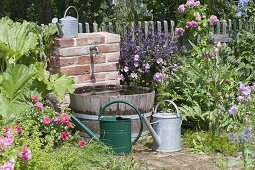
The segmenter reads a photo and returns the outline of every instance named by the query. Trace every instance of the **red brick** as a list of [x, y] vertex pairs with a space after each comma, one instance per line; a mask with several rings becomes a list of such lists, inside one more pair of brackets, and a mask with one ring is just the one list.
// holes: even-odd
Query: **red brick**
[[120, 51], [120, 45], [118, 44], [102, 44], [98, 45], [99, 52], [102, 53], [116, 52]]
[[67, 58], [65, 58], [61, 57], [59, 63], [60, 67], [72, 65], [74, 65], [74, 64], [76, 60], [77, 59], [73, 57]]
[[105, 63], [105, 56], [93, 56], [93, 58], [89, 57], [91, 56], [82, 56], [78, 58], [78, 64], [89, 64], [92, 62], [92, 58], [94, 62], [96, 64]]
[[54, 49], [54, 54], [58, 56], [66, 57], [75, 56], [86, 55], [90, 53], [89, 48], [90, 47], [70, 47], [68, 48]]
[[118, 80], [118, 78], [119, 72], [117, 71], [113, 72], [109, 72], [107, 75], [107, 80]]
[[118, 70], [118, 63], [107, 63], [105, 64], [95, 65], [94, 68], [94, 70], [96, 73], [101, 72], [105, 72]]
[[106, 55], [106, 59], [108, 59], [105, 61], [110, 62], [118, 62], [120, 57], [120, 53], [118, 52], [114, 52], [116, 53], [108, 53], [104, 55]]
[[94, 78], [96, 82], [99, 81], [105, 80], [106, 76], [106, 73], [95, 73], [94, 75], [90, 74], [82, 75], [77, 76], [77, 79], [76, 80], [78, 84], [83, 83], [91, 83]]
[[77, 40], [77, 46], [92, 45], [96, 44], [105, 43], [105, 37], [97, 34], [98, 33], [86, 33], [82, 34], [79, 34], [79, 35], [76, 40]]
[[119, 43], [120, 41], [120, 35], [118, 34], [107, 33], [106, 36], [106, 43]]
[[55, 38], [54, 41], [54, 45], [58, 47], [70, 47], [74, 46], [74, 39], [72, 38]]
[[60, 72], [65, 74], [66, 75], [70, 76], [71, 75], [81, 75], [90, 73], [90, 66], [72, 66], [70, 67], [64, 67], [60, 68]]

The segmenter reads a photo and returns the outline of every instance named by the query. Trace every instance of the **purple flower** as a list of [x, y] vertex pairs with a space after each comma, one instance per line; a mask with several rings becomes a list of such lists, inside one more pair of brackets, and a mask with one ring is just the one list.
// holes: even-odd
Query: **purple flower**
[[173, 64], [173, 72], [177, 72], [178, 69], [178, 65], [177, 64]]
[[178, 35], [182, 36], [185, 31], [183, 28], [176, 28], [175, 31]]
[[53, 122], [55, 122], [53, 123], [57, 125], [60, 124], [61, 120], [60, 117], [55, 117], [57, 118], [54, 118]]
[[139, 63], [138, 62], [134, 62], [134, 66], [137, 67], [139, 67]]
[[229, 140], [233, 143], [239, 142], [239, 138], [237, 134], [231, 133], [229, 135]]
[[125, 80], [125, 78], [123, 74], [121, 74], [118, 76], [118, 80], [123, 81]]
[[178, 7], [178, 12], [180, 13], [184, 13], [185, 9], [185, 6], [183, 4]]
[[125, 66], [123, 70], [125, 71], [123, 72], [128, 72], [129, 71], [129, 67], [127, 66]]
[[150, 65], [148, 63], [144, 65], [144, 72], [146, 73], [150, 72]]
[[162, 73], [158, 72], [154, 74], [153, 79], [156, 81], [161, 83], [163, 81], [163, 77]]
[[130, 78], [135, 78], [136, 80], [137, 76], [137, 73], [132, 72], [130, 76], [132, 77]]
[[212, 15], [210, 17], [210, 22], [212, 25], [216, 25], [219, 21], [217, 17], [218, 16]]
[[164, 60], [162, 58], [158, 58], [156, 62], [158, 62], [156, 63], [160, 65], [164, 64]]
[[237, 113], [237, 109], [236, 106], [232, 106], [228, 111], [230, 115], [233, 115]]
[[240, 93], [246, 96], [249, 96], [251, 92], [251, 88], [250, 87], [246, 87], [244, 84], [240, 83], [239, 90]]
[[197, 1], [192, 4], [196, 7], [198, 7], [200, 5], [200, 1]]
[[136, 55], [133, 57], [134, 61], [139, 61], [140, 58], [139, 55]]
[[189, 21], [186, 23], [187, 27], [193, 28], [198, 27], [199, 23], [195, 21]]
[[193, 7], [194, 5], [194, 0], [188, 0], [186, 4], [187, 7]]
[[38, 108], [40, 110], [44, 109], [43, 108], [43, 104], [40, 102], [38, 102], [33, 105]]
[[14, 170], [14, 163], [10, 162], [5, 162], [0, 168], [0, 170]]

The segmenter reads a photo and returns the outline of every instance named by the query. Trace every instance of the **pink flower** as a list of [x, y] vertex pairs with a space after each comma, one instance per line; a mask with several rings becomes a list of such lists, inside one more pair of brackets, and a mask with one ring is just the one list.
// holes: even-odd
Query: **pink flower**
[[194, 5], [194, 0], [188, 0], [186, 4], [187, 7], [193, 7]]
[[200, 1], [197, 1], [192, 4], [196, 7], [198, 7], [200, 5]]
[[65, 122], [65, 125], [69, 128], [70, 128], [72, 124], [70, 123], [72, 122], [69, 121]]
[[14, 163], [10, 162], [5, 162], [0, 168], [0, 170], [14, 170]]
[[69, 121], [69, 115], [64, 113], [61, 115], [61, 119], [62, 123], [65, 123]]
[[17, 125], [15, 128], [15, 131], [20, 135], [22, 130], [21, 126]]
[[83, 140], [80, 140], [79, 146], [82, 147], [86, 146], [87, 144], [86, 140], [82, 139]]
[[216, 47], [216, 48], [220, 49], [221, 47], [221, 42], [217, 42]]
[[19, 158], [22, 159], [23, 162], [26, 163], [32, 158], [32, 154], [30, 148], [26, 146], [22, 152], [21, 150], [18, 154]]
[[44, 109], [43, 108], [43, 104], [40, 102], [38, 102], [33, 105], [40, 110]]
[[53, 123], [57, 125], [60, 124], [61, 120], [59, 117], [55, 117], [57, 118], [54, 118], [53, 122], [55, 122]]
[[178, 35], [182, 36], [185, 31], [183, 28], [176, 28], [175, 30]]
[[61, 139], [63, 140], [67, 140], [69, 137], [69, 133], [67, 132], [62, 132], [61, 135]]
[[49, 116], [47, 116], [43, 118], [43, 122], [45, 125], [49, 125], [51, 121]]
[[198, 27], [199, 23], [195, 21], [189, 21], [186, 23], [187, 27], [193, 28]]
[[212, 25], [216, 25], [219, 21], [217, 17], [218, 16], [212, 15], [210, 17], [210, 22]]
[[200, 13], [197, 12], [196, 15], [196, 17], [195, 17], [197, 21], [200, 21], [201, 19], [201, 17]]
[[11, 146], [14, 141], [14, 138], [12, 132], [8, 129], [5, 133], [7, 134], [4, 136], [0, 136], [0, 146], [6, 147]]
[[36, 95], [35, 95], [30, 98], [34, 101], [36, 101], [40, 98]]
[[184, 13], [185, 9], [185, 6], [183, 4], [178, 7], [178, 12], [180, 13]]

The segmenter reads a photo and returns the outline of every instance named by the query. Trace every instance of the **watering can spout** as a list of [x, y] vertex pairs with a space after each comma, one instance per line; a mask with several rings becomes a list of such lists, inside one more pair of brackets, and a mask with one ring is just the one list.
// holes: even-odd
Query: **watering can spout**
[[75, 124], [77, 124], [82, 130], [86, 132], [89, 136], [97, 141], [99, 141], [99, 139], [95, 133], [91, 131], [91, 130], [78, 120], [75, 116], [71, 115], [71, 118]]
[[148, 118], [143, 117], [143, 120], [145, 124], [150, 132], [156, 145], [159, 146], [160, 146], [160, 144], [161, 142], [159, 137], [153, 128], [150, 123], [147, 119]]

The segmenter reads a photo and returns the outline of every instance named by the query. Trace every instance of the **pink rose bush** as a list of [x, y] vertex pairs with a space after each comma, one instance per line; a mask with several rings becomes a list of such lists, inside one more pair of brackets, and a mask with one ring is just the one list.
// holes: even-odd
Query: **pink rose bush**
[[[217, 17], [218, 16], [213, 15], [209, 18], [210, 19], [206, 18], [206, 6], [200, 4], [200, 1], [192, 0], [187, 0], [185, 4], [182, 4], [178, 7], [179, 19], [176, 31], [177, 35], [181, 36], [185, 36], [185, 39], [187, 39], [191, 41], [194, 41], [197, 36], [199, 35], [201, 39], [206, 38], [206, 37], [209, 33], [210, 29], [209, 28], [209, 24], [214, 25], [218, 23], [219, 21]], [[179, 28], [181, 28], [184, 30], [179, 30]]]
[[219, 21], [217, 17], [218, 16], [213, 15], [211, 16], [210, 17], [210, 22], [212, 25], [216, 25]]
[[[14, 150], [10, 148], [12, 148], [18, 144], [19, 144], [19, 138], [22, 131], [20, 126], [16, 124], [15, 128], [10, 128], [9, 126], [5, 126], [3, 130], [3, 136], [0, 136], [0, 152], [9, 152], [12, 154], [12, 158], [13, 157], [16, 155], [13, 155], [16, 151], [16, 149]], [[23, 151], [19, 151], [16, 156], [18, 157], [24, 162], [22, 163], [28, 163], [32, 156], [32, 153], [29, 147], [27, 146], [26, 146]], [[0, 170], [14, 170], [15, 166], [15, 162], [13, 158], [12, 159], [14, 161], [7, 160], [1, 167], [0, 165]], [[16, 132], [16, 136], [15, 134], [14, 132]]]

